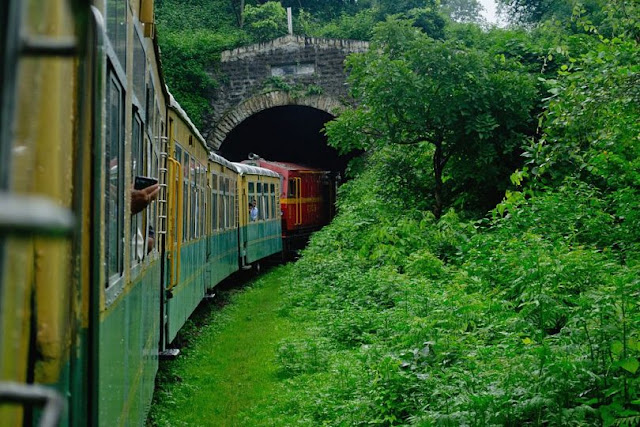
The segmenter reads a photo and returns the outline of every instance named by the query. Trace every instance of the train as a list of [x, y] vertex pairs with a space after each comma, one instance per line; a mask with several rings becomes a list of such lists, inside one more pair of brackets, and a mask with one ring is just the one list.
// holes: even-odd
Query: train
[[283, 253], [286, 256], [293, 255], [306, 244], [311, 234], [325, 226], [335, 215], [335, 202], [339, 175], [335, 172], [289, 162], [268, 160], [264, 159], [253, 153], [249, 153], [249, 159], [242, 162], [277, 172], [282, 178], [280, 199], [281, 205]]
[[[236, 272], [253, 268], [265, 259], [286, 253], [296, 240], [330, 221], [335, 193], [335, 178], [327, 171], [253, 158], [245, 162], [231, 162], [213, 151], [168, 89], [161, 67], [152, 0], [56, 0], [38, 1], [4, 0], [0, 6], [0, 234], [0, 419], [2, 425], [82, 426], [144, 425], [151, 403], [160, 359], [177, 353], [171, 344], [195, 308], [225, 279]], [[146, 177], [157, 180], [153, 196], [135, 185]], [[145, 199], [141, 211], [133, 201], [141, 194]]]

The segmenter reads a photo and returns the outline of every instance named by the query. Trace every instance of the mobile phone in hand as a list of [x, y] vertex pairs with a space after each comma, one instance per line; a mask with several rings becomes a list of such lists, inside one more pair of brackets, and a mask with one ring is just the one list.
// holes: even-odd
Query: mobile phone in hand
[[158, 181], [158, 180], [154, 178], [142, 176], [136, 176], [134, 182], [134, 189], [139, 190], [146, 188], [159, 182]]

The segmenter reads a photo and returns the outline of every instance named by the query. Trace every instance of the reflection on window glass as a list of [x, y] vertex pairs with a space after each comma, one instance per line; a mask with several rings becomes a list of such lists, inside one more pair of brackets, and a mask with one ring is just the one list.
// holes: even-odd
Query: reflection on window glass
[[190, 195], [190, 233], [189, 237], [192, 238], [196, 237], [196, 224], [197, 220], [196, 215], [197, 214], [196, 210], [197, 196], [195, 176], [196, 165], [194, 157], [190, 158], [189, 168], [190, 190], [191, 194]]
[[224, 177], [220, 175], [218, 184], [219, 184], [218, 188], [220, 197], [219, 199], [218, 206], [219, 224], [219, 228], [223, 229], [225, 227], [224, 218], [224, 195], [223, 197], [224, 191]]
[[[178, 229], [178, 221], [179, 215], [174, 215], [174, 226], [175, 234], [174, 243], [177, 243], [178, 235], [177, 237]], [[180, 162], [182, 159], [182, 152], [183, 154], [182, 148], [178, 145], [176, 145], [175, 159]], [[172, 190], [174, 193], [176, 198], [175, 203], [175, 209], [178, 210], [178, 199], [177, 201], [178, 194], [177, 190]], [[177, 176], [178, 182], [172, 183], [172, 187], [174, 186], [178, 189], [180, 185], [180, 181], [181, 177]], [[178, 171], [175, 172], [178, 173]]]
[[288, 185], [289, 183], [289, 187], [288, 196], [291, 197], [296, 197], [296, 182], [294, 179], [290, 179]]
[[[131, 157], [131, 173], [132, 185], [136, 175], [146, 175], [144, 172], [143, 158], [142, 127], [141, 121], [138, 115], [134, 114], [132, 134]], [[131, 216], [131, 241], [132, 239], [131, 256], [132, 264], [138, 263], [143, 259], [145, 252], [143, 243], [145, 232], [143, 228], [143, 212]]]
[[231, 225], [231, 212], [233, 208], [233, 206], [231, 206], [231, 197], [229, 194], [229, 178], [225, 178], [224, 181], [224, 189], [226, 209], [224, 219], [224, 226], [228, 229]]
[[218, 189], [217, 182], [217, 177], [214, 173], [212, 176], [212, 195], [211, 202], [212, 224], [212, 230], [217, 230], [218, 226], [218, 214], [217, 187]]
[[105, 133], [106, 139], [106, 162], [105, 166], [106, 184], [106, 201], [105, 205], [106, 231], [106, 241], [107, 275], [109, 279], [119, 276], [123, 269], [122, 265], [124, 232], [123, 221], [123, 171], [121, 166], [123, 158], [122, 148], [123, 142], [123, 94], [122, 87], [110, 71], [107, 88], [106, 129]]
[[127, 7], [127, 0], [107, 0], [107, 33], [113, 48], [120, 62], [122, 69], [126, 70], [126, 55]]
[[276, 194], [275, 184], [271, 184], [270, 186], [271, 204], [271, 216], [272, 218], [276, 218], [275, 194]]
[[190, 172], [189, 154], [185, 151], [183, 154], [182, 166], [183, 170], [183, 235], [182, 237], [183, 241], [187, 241], [189, 233], [189, 225], [188, 227], [190, 201], [189, 182], [189, 170]]
[[146, 60], [143, 46], [137, 31], [134, 31], [134, 41], [133, 64], [133, 75], [134, 93], [140, 103], [144, 102], [145, 88]]

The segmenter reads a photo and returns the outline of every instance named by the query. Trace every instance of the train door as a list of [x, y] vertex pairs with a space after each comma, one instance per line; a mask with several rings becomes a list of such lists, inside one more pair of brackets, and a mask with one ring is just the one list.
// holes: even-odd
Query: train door
[[289, 215], [290, 223], [292, 223], [295, 229], [302, 225], [302, 181], [300, 177], [295, 177], [291, 176], [289, 179], [288, 188], [289, 210]]
[[242, 174], [238, 177], [242, 184], [241, 186], [242, 190], [242, 198], [241, 202], [243, 207], [241, 212], [245, 212], [242, 219], [243, 226], [239, 227], [239, 246], [240, 250], [239, 253], [241, 258], [240, 263], [240, 268], [246, 268], [247, 266], [246, 260], [248, 240], [248, 227], [250, 223], [250, 211], [249, 204], [254, 196], [254, 182], [249, 182], [249, 175]]

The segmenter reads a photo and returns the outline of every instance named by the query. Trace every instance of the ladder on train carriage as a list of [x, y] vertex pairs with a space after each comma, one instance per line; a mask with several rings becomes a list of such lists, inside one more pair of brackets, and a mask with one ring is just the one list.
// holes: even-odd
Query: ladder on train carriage
[[168, 171], [168, 137], [164, 136], [157, 137], [160, 141], [160, 152], [161, 164], [159, 170], [160, 194], [158, 199], [159, 219], [159, 227], [158, 234], [166, 237], [168, 225], [167, 223], [168, 219], [168, 206], [167, 202], [168, 196], [167, 175]]
[[[72, 57], [78, 53], [78, 40], [73, 37], [52, 37], [29, 34], [21, 28], [26, 7], [19, 1], [10, 0], [1, 7], [0, 49], [2, 53], [0, 60], [0, 165], [0, 208], [0, 297], [4, 283], [4, 255], [7, 238], [26, 238], [36, 236], [44, 236], [58, 238], [67, 238], [72, 232], [75, 220], [72, 210], [61, 207], [54, 201], [42, 196], [12, 193], [9, 189], [9, 161], [13, 135], [12, 130], [17, 70], [16, 64], [21, 57]], [[50, 387], [20, 382], [0, 381], [0, 404], [7, 403], [42, 407], [39, 425], [49, 427], [57, 426], [65, 406], [65, 400], [58, 391]]]

